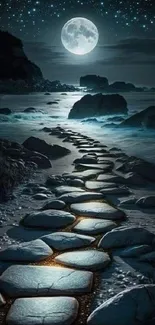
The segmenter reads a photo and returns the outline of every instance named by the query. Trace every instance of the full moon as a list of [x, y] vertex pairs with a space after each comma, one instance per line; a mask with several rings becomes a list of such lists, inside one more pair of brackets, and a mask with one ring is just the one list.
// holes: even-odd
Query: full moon
[[96, 46], [98, 42], [99, 38], [99, 33], [97, 28], [94, 23], [89, 20], [85, 18], [79, 17], [77, 17], [70, 20], [66, 23], [62, 29], [61, 35], [61, 39], [62, 43], [67, 50], [72, 53], [78, 55], [84, 55], [92, 51]]

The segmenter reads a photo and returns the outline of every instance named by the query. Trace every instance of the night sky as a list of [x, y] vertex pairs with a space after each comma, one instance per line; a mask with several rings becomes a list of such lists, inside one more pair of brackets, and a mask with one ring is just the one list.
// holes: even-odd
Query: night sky
[[[21, 38], [24, 44], [25, 51], [29, 58], [41, 67], [44, 77], [53, 80], [57, 79], [67, 83], [77, 83], [80, 76], [88, 73], [99, 74], [108, 77], [111, 82], [115, 80], [122, 80], [132, 82], [138, 85], [155, 85], [155, 75], [153, 71], [155, 67], [155, 0], [124, 0], [120, 1], [116, 0], [82, 0], [63, 0], [42, 0], [38, 1], [32, 0], [4, 0], [0, 2], [0, 25], [2, 30], [7, 30], [16, 36]], [[72, 17], [84, 17], [90, 20], [97, 26], [100, 36], [98, 46], [90, 53], [81, 57], [70, 53], [64, 48], [61, 42], [61, 30], [65, 23]]]

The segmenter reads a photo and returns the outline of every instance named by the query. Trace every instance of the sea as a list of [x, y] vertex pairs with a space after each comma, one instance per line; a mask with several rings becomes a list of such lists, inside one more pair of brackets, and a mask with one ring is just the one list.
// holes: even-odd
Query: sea
[[[69, 112], [75, 102], [79, 100], [85, 94], [82, 90], [78, 92], [60, 93], [52, 93], [48, 96], [43, 93], [36, 93], [20, 95], [0, 95], [0, 108], [9, 107], [13, 113], [8, 116], [0, 115], [0, 138], [3, 138], [21, 143], [31, 136], [37, 136], [51, 143], [51, 136], [44, 132], [39, 131], [45, 126], [53, 127], [60, 125], [66, 128], [75, 130], [100, 141], [110, 147], [117, 147], [121, 149], [129, 155], [133, 155], [155, 163], [155, 130], [149, 130], [144, 127], [136, 128], [120, 128], [116, 126], [121, 122], [112, 122], [114, 116], [103, 116], [80, 120], [69, 120], [68, 117]], [[130, 116], [150, 106], [155, 105], [155, 92], [135, 92], [133, 93], [124, 93], [122, 94], [128, 102], [128, 111]], [[34, 107], [37, 111], [34, 113], [24, 113], [23, 111], [29, 107]], [[49, 102], [56, 102], [51, 105], [46, 104]], [[121, 116], [119, 117], [127, 118], [127, 116]]]

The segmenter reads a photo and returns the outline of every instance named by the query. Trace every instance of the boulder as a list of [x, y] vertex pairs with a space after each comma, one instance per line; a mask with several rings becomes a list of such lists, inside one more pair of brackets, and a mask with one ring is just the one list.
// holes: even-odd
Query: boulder
[[7, 115], [11, 114], [13, 112], [8, 108], [0, 108], [0, 114]]
[[42, 169], [51, 168], [52, 166], [50, 160], [44, 155], [42, 155], [38, 153], [34, 153], [34, 155], [32, 155], [29, 159], [29, 161], [31, 161], [35, 163], [36, 165], [37, 163], [38, 168], [44, 168]]
[[27, 113], [35, 113], [36, 111], [37, 110], [33, 107], [29, 107], [27, 108], [22, 112]]
[[127, 114], [127, 103], [124, 97], [118, 94], [106, 95], [102, 95], [101, 93], [93, 96], [89, 94], [81, 98], [81, 100], [77, 101], [74, 105], [69, 114], [68, 118], [70, 119], [74, 118], [78, 119], [82, 119], [88, 117], [99, 116], [106, 115], [123, 114]]
[[133, 227], [119, 227], [111, 231], [104, 235], [99, 243], [99, 247], [104, 249], [115, 248], [131, 246], [138, 245], [143, 245], [145, 244], [150, 245], [152, 244], [155, 237], [155, 235], [152, 233], [143, 228], [139, 227]]
[[139, 127], [143, 126], [150, 127], [150, 126], [154, 128], [155, 126], [154, 120], [155, 114], [155, 106], [151, 106], [147, 108], [138, 113], [137, 113], [125, 120], [119, 125], [123, 127], [125, 126], [130, 127]]
[[62, 157], [70, 153], [70, 150], [65, 148], [58, 145], [51, 145], [47, 143], [46, 142], [46, 141], [40, 139], [35, 137], [29, 137], [28, 139], [24, 141], [23, 145], [26, 149], [39, 152], [40, 153], [47, 156], [47, 157], [55, 159], [61, 157]]
[[95, 310], [93, 312], [89, 317], [87, 321], [87, 325], [131, 325], [148, 324], [148, 321], [155, 316], [155, 285], [140, 285], [135, 287], [129, 288], [106, 301], [100, 306]]
[[140, 198], [136, 203], [138, 205], [143, 208], [155, 208], [155, 195], [153, 196], [149, 196]]

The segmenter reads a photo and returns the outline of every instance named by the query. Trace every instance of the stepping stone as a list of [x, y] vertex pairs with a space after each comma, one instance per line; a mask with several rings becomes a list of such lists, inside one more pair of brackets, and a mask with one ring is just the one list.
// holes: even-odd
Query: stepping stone
[[106, 189], [110, 189], [116, 187], [116, 184], [115, 183], [95, 181], [86, 181], [85, 186], [87, 189], [92, 190], [97, 190]]
[[46, 194], [42, 193], [38, 193], [32, 196], [32, 198], [36, 200], [47, 200], [48, 198], [48, 196]]
[[4, 306], [6, 303], [6, 302], [1, 294], [0, 295], [0, 307]]
[[102, 153], [107, 152], [102, 148], [104, 147], [98, 148], [100, 147], [93, 147], [89, 146], [87, 147], [89, 148], [85, 147], [79, 150], [79, 152], [84, 153], [90, 153], [88, 154], [93, 153], [97, 154], [95, 153], [100, 153], [104, 154]]
[[125, 217], [125, 215], [123, 211], [115, 209], [115, 208], [106, 203], [95, 202], [93, 201], [91, 202], [82, 203], [72, 204], [71, 207], [71, 211], [76, 214], [82, 216], [90, 217], [94, 218], [98, 218], [112, 220], [118, 220]]
[[64, 265], [76, 268], [85, 269], [90, 271], [94, 271], [103, 270], [110, 262], [111, 261], [109, 255], [106, 253], [91, 249], [93, 250], [78, 251], [74, 251], [61, 254], [56, 257], [55, 260], [63, 265]]
[[66, 205], [63, 201], [59, 200], [50, 200], [52, 201], [48, 201], [41, 209], [42, 210], [57, 209], [55, 210], [59, 209], [57, 210], [62, 210], [64, 209]]
[[83, 219], [72, 229], [75, 231], [82, 233], [96, 235], [108, 232], [109, 231], [118, 226], [117, 225], [115, 222], [109, 220], [105, 220], [97, 219], [85, 218], [87, 219]]
[[[90, 169], [80, 172], [73, 172], [72, 174], [64, 175], [71, 178], [79, 178], [83, 180], [88, 180], [92, 178], [94, 178], [99, 174], [100, 174], [101, 171], [98, 169]], [[74, 191], [76, 191], [75, 189]]]
[[145, 229], [140, 227], [118, 227], [117, 229], [113, 229], [113, 230], [104, 235], [99, 244], [99, 247], [102, 248], [108, 249], [118, 247], [123, 247], [137, 245], [143, 245], [145, 244], [150, 245], [152, 244], [155, 237], [155, 235], [151, 233]]
[[71, 213], [59, 210], [55, 210], [50, 209], [52, 210], [46, 210], [41, 212], [37, 212], [31, 213], [25, 216], [22, 222], [23, 225], [29, 227], [43, 228], [58, 229], [65, 227], [73, 223], [77, 219]]
[[110, 174], [108, 175], [109, 174], [105, 175], [107, 174], [101, 174], [97, 177], [97, 181], [109, 182], [118, 183], [123, 183], [123, 184], [125, 183], [125, 179], [123, 177]]
[[60, 200], [64, 201], [66, 203], [70, 203], [68, 204], [75, 203], [79, 203], [85, 201], [98, 199], [102, 199], [103, 198], [103, 194], [102, 193], [88, 192], [78, 193], [80, 192], [70, 192], [72, 193], [67, 193], [60, 196], [59, 199]]
[[131, 191], [126, 187], [121, 187], [117, 188], [119, 187], [115, 187], [113, 188], [101, 189], [100, 192], [105, 195], [127, 195], [131, 194]]
[[[87, 321], [87, 325], [104, 325], [102, 324], [111, 325], [130, 325], [149, 324], [149, 320], [155, 317], [155, 285], [148, 284], [150, 285], [137, 285], [139, 286], [129, 288], [106, 301], [96, 309], [93, 312], [89, 317]], [[104, 319], [104, 324], [103, 322]]]
[[78, 311], [79, 307], [78, 301], [74, 298], [70, 297], [51, 297], [47, 298], [42, 296], [41, 298], [21, 298], [16, 300], [11, 307], [7, 316], [6, 321], [6, 325], [37, 325], [41, 324], [52, 325], [69, 325], [73, 324], [76, 319], [78, 315]]
[[84, 192], [84, 190], [78, 187], [68, 186], [61, 186], [57, 187], [53, 190], [55, 191], [57, 195], [62, 195], [66, 193], [73, 192]]
[[78, 159], [74, 160], [74, 164], [93, 164], [97, 163], [97, 158], [89, 156], [85, 156], [85, 157]]
[[120, 253], [120, 256], [125, 257], [130, 257], [128, 258], [132, 257], [130, 258], [135, 257], [139, 257], [139, 255], [147, 253], [151, 251], [152, 249], [152, 247], [148, 245], [141, 245], [137, 246], [132, 246], [125, 249]]
[[90, 293], [92, 288], [93, 278], [93, 273], [86, 271], [80, 271], [68, 268], [59, 267], [51, 266], [33, 266], [29, 265], [27, 266], [19, 265], [15, 265], [10, 267], [4, 272], [0, 278], [0, 286], [2, 291], [8, 296], [13, 298], [18, 297], [54, 296], [67, 295], [74, 295]]
[[57, 232], [41, 237], [41, 238], [46, 244], [53, 248], [57, 250], [65, 250], [74, 248], [78, 248], [88, 246], [96, 240], [96, 238], [88, 236], [80, 235], [75, 233], [69, 232]]
[[106, 172], [112, 169], [111, 165], [105, 164], [86, 164], [82, 163], [84, 164], [78, 164], [76, 165], [76, 169], [82, 169], [80, 168], [89, 169], [98, 169]]
[[34, 262], [43, 260], [47, 258], [48, 257], [53, 255], [53, 251], [52, 250], [45, 242], [40, 239], [36, 239], [36, 240], [28, 242], [23, 243], [18, 245], [12, 245], [9, 247], [5, 249], [0, 251], [0, 260], [7, 261], [11, 261], [18, 262], [16, 261]]

